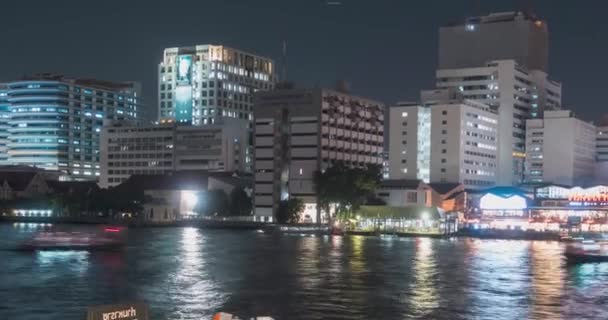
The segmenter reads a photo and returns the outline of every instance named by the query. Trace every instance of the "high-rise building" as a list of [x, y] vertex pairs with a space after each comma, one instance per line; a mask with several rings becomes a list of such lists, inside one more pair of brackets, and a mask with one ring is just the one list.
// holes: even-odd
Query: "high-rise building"
[[9, 127], [9, 121], [11, 114], [10, 106], [8, 100], [8, 91], [6, 85], [0, 83], [0, 165], [8, 164], [8, 149]]
[[608, 184], [608, 121], [608, 117], [605, 115], [602, 120], [598, 124], [596, 131], [596, 156], [595, 171], [596, 183], [601, 184]]
[[440, 99], [429, 100], [429, 92], [423, 92], [423, 104], [407, 104], [394, 106], [389, 109], [390, 134], [389, 159], [389, 178], [396, 179], [421, 180], [425, 182], [449, 183], [461, 183], [468, 188], [481, 188], [495, 185], [497, 177], [497, 145], [498, 117], [496, 111], [484, 104], [454, 96], [446, 90], [434, 90], [440, 93]]
[[483, 66], [457, 69], [441, 69], [436, 72], [437, 88], [451, 88], [460, 92], [465, 99], [477, 101], [487, 105], [498, 111], [499, 124], [498, 141], [498, 185], [511, 185], [521, 183], [523, 179], [525, 150], [525, 119], [542, 117], [543, 111], [561, 108], [561, 84], [548, 79], [546, 74], [541, 71], [529, 71], [521, 67], [513, 60], [490, 61]]
[[548, 71], [548, 53], [549, 41], [547, 23], [535, 16], [520, 12], [504, 12], [475, 17], [471, 17], [462, 22], [454, 23], [441, 27], [439, 33], [439, 69], [454, 69], [478, 67], [483, 66], [486, 62], [494, 60], [514, 60], [520, 65], [529, 70], [537, 70]]
[[79, 180], [83, 179], [96, 180], [100, 174], [100, 153], [99, 136], [105, 120], [137, 120], [141, 111], [140, 90], [139, 84], [131, 82], [119, 83], [88, 79], [69, 79], [59, 75], [42, 74], [6, 83], [6, 91], [0, 90], [0, 105], [7, 100], [10, 113], [7, 119], [5, 112], [0, 111], [0, 135], [3, 131], [2, 124], [7, 123], [6, 163], [12, 165], [28, 165], [50, 170], [59, 170], [65, 173], [69, 178]]
[[317, 221], [317, 202], [314, 181], [315, 172], [325, 170], [337, 161], [343, 161], [347, 166], [360, 167], [370, 164], [383, 165], [383, 149], [384, 107], [382, 103], [335, 90], [317, 88], [313, 89], [290, 89], [286, 88], [267, 92], [261, 92], [256, 95], [254, 109], [255, 159], [254, 163], [255, 185], [254, 209], [257, 216], [272, 217], [276, 214], [279, 202], [290, 197], [300, 198], [305, 204], [304, 221]]
[[115, 186], [125, 181], [132, 175], [145, 175], [164, 174], [176, 171], [201, 170], [215, 172], [243, 172], [247, 170], [245, 150], [249, 136], [248, 120], [240, 119], [223, 118], [214, 124], [201, 126], [179, 126], [174, 123], [144, 126], [134, 126], [127, 123], [117, 122], [103, 128], [101, 146], [104, 151], [101, 155], [101, 175], [99, 185], [104, 188]]
[[198, 46], [169, 48], [164, 50], [163, 59], [158, 66], [159, 104], [159, 122], [174, 122], [198, 125], [211, 124], [223, 117], [228, 117], [252, 120], [253, 94], [259, 90], [272, 90], [276, 81], [275, 77], [274, 62], [270, 59], [220, 45], [196, 45]]
[[527, 128], [526, 135], [526, 182], [535, 183], [543, 182], [561, 184], [569, 186], [577, 186], [591, 184], [593, 180], [596, 151], [596, 128], [593, 124], [577, 119], [571, 111], [567, 110], [559, 111], [546, 111], [543, 119], [531, 119], [526, 121]]

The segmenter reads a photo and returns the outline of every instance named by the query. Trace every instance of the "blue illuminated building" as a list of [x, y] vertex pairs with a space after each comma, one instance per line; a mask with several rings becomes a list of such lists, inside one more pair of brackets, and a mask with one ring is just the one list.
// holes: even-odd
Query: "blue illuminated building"
[[67, 79], [60, 75], [42, 74], [6, 83], [4, 87], [0, 87], [0, 161], [10, 165], [25, 165], [64, 172], [71, 180], [95, 180], [100, 174], [100, 133], [105, 120], [137, 120], [141, 109], [139, 98], [140, 94], [140, 85], [132, 82], [118, 83], [87, 79]]
[[7, 89], [5, 85], [0, 84], [0, 165], [4, 165], [7, 164], [8, 154], [7, 152], [9, 120], [11, 112], [10, 112], [7, 94], [8, 94]]

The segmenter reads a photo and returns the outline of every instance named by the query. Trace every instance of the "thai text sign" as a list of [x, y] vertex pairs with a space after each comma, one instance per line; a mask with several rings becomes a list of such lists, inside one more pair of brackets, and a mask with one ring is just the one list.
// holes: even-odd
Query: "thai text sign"
[[147, 305], [140, 303], [132, 303], [128, 304], [105, 305], [90, 307], [88, 309], [87, 316], [87, 320], [148, 320], [150, 319]]

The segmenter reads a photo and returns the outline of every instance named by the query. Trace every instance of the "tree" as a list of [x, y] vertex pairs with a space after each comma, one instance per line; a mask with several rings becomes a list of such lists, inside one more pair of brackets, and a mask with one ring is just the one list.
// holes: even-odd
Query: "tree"
[[302, 200], [294, 197], [287, 200], [283, 200], [279, 202], [279, 206], [277, 212], [276, 218], [279, 223], [297, 223], [299, 220], [301, 212], [303, 212], [305, 208], [304, 204]]
[[[364, 168], [349, 168], [342, 162], [338, 162], [334, 165], [323, 172], [317, 172], [315, 175], [315, 185], [319, 206], [325, 210], [331, 219], [332, 215], [330, 211], [331, 204], [335, 204], [336, 206], [333, 216], [341, 216], [345, 218], [351, 213], [356, 210], [365, 202], [367, 198], [373, 195], [379, 184], [382, 176], [381, 171], [381, 166], [377, 165], [369, 165]], [[316, 220], [320, 222], [319, 213]]]
[[243, 188], [234, 188], [230, 195], [230, 214], [232, 215], [241, 216], [250, 215], [252, 208], [252, 200], [250, 196], [245, 192]]

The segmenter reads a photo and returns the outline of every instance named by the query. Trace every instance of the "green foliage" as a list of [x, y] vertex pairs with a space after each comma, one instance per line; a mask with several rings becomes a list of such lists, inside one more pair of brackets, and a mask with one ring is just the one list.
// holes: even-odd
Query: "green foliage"
[[110, 211], [115, 212], [139, 212], [143, 209], [144, 195], [143, 190], [134, 190], [131, 188], [122, 188], [120, 186], [113, 188], [96, 190], [84, 195], [84, 199], [80, 199], [81, 205], [84, 205], [85, 209], [90, 212], [98, 212], [109, 213]]
[[347, 217], [351, 213], [359, 208], [365, 202], [367, 198], [372, 196], [380, 183], [381, 177], [381, 165], [369, 165], [364, 168], [353, 168], [347, 167], [343, 162], [339, 162], [323, 172], [317, 172], [315, 175], [315, 186], [318, 197], [318, 204], [329, 213], [330, 204], [335, 203], [337, 206], [335, 214], [337, 216]]
[[237, 216], [245, 216], [251, 214], [252, 206], [252, 200], [242, 188], [234, 188], [230, 195], [230, 214]]
[[279, 223], [296, 223], [299, 221], [300, 213], [306, 208], [302, 200], [298, 198], [291, 198], [288, 200], [284, 200], [279, 202], [279, 206], [278, 208], [276, 217]]

